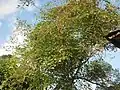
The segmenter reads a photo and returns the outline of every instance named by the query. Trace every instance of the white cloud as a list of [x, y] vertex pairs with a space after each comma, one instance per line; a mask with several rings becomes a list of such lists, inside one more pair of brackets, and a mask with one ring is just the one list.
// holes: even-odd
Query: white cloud
[[[23, 42], [25, 38], [23, 35], [18, 35], [18, 33], [14, 33], [14, 31], [16, 28], [15, 24], [16, 20], [16, 16], [18, 16], [15, 14], [19, 14], [20, 11], [17, 7], [17, 5], [20, 3], [18, 1], [20, 0], [0, 0], [0, 19], [6, 19], [9, 23], [10, 21], [9, 25], [10, 29], [12, 27], [13, 28], [12, 33], [12, 35], [10, 35], [5, 39], [7, 39], [5, 43], [3, 43], [0, 47], [0, 55], [7, 54], [9, 54], [13, 52], [14, 50], [15, 49], [11, 48], [8, 47], [13, 46], [11, 47], [16, 47], [18, 45], [23, 44]], [[26, 7], [25, 10], [31, 12], [35, 10], [37, 8], [30, 6], [32, 7]], [[15, 41], [16, 41], [18, 42], [12, 43], [10, 41], [10, 36], [12, 36], [13, 37]], [[39, 2], [38, 1], [40, 0], [36, 0], [36, 3], [38, 7], [39, 5], [38, 6]], [[7, 52], [6, 49], [3, 48], [3, 47], [8, 48], [9, 48], [9, 52], [8, 50]], [[0, 22], [0, 26], [5, 23]], [[22, 14], [21, 12], [20, 14]]]
[[2, 25], [2, 22], [0, 22], [0, 29]]
[[15, 26], [12, 32], [12, 35], [8, 36], [8, 37], [5, 43], [3, 43], [0, 47], [0, 56], [3, 55], [10, 54], [14, 53], [15, 49], [15, 47], [19, 46], [17, 45], [22, 45], [20, 46], [25, 45], [24, 40], [26, 38], [22, 32], [22, 30], [21, 32], [22, 28], [18, 29], [20, 28], [17, 29]]
[[18, 9], [17, 10], [18, 0], [0, 0], [0, 18], [4, 18], [4, 17], [13, 13], [17, 11]]
[[[0, 19], [2, 19], [11, 14], [13, 14], [19, 10], [17, 7], [19, 4], [19, 0], [0, 0]], [[25, 7], [25, 11], [26, 10], [30, 12], [34, 11], [36, 8], [37, 7], [31, 6], [27, 7]], [[39, 6], [39, 0], [35, 0], [35, 4], [38, 8]]]
[[7, 51], [4, 47], [0, 46], [0, 56], [5, 55], [7, 55], [13, 53], [11, 51]]

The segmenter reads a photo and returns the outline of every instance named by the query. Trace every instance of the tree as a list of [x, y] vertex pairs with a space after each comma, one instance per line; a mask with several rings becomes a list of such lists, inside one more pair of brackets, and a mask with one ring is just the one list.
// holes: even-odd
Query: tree
[[[24, 33], [26, 37], [25, 45], [16, 48], [16, 52], [14, 58], [11, 58], [10, 61], [17, 61], [17, 63], [9, 64], [8, 67], [16, 66], [10, 71], [10, 75], [2, 82], [2, 89], [5, 90], [92, 90], [92, 84], [96, 84], [97, 88], [95, 89], [104, 89], [106, 90], [111, 87], [115, 88], [119, 86], [117, 79], [114, 82], [113, 78], [118, 78], [119, 78], [119, 74], [114, 70], [110, 64], [106, 63], [100, 55], [104, 49], [105, 44], [108, 41], [103, 37], [106, 35], [112, 30], [113, 30], [119, 26], [120, 16], [115, 9], [110, 12], [108, 6], [107, 8], [101, 8], [99, 4], [100, 4], [98, 0], [66, 0], [66, 3], [51, 8], [43, 9], [41, 15], [41, 20], [35, 26], [33, 30]], [[5, 67], [8, 71], [6, 71], [9, 75], [9, 69]], [[0, 69], [4, 70], [1, 66]], [[21, 57], [16, 57], [19, 55]], [[112, 74], [116, 74], [116, 76], [115, 75]], [[22, 0], [21, 1], [26, 1]]]
[[[23, 48], [25, 49], [23, 56], [27, 63], [28, 62], [32, 63], [34, 69], [33, 81], [37, 81], [32, 84], [33, 88], [40, 90], [52, 88], [55, 90], [69, 90], [78, 89], [78, 90], [84, 86], [84, 88], [89, 88], [90, 90], [90, 83], [92, 83], [100, 86], [106, 88], [108, 84], [107, 83], [107, 79], [106, 79], [108, 75], [111, 70], [105, 71], [107, 70], [109, 65], [107, 66], [104, 65], [104, 67], [100, 64], [95, 62], [91, 63], [89, 68], [87, 69], [86, 69], [85, 65], [89, 62], [90, 58], [95, 56], [103, 48], [105, 43], [108, 41], [103, 37], [112, 30], [119, 26], [119, 23], [120, 17], [118, 13], [114, 11], [110, 12], [109, 11], [108, 9], [103, 9], [99, 7], [99, 4], [97, 0], [79, 0], [75, 1], [71, 0], [67, 0], [69, 1], [64, 5], [51, 8], [50, 10], [49, 8], [42, 13], [41, 20], [36, 26], [34, 30], [29, 34], [28, 35], [27, 43], [27, 47]], [[75, 84], [80, 82], [81, 87], [77, 88], [79, 87]], [[91, 68], [93, 68], [92, 70], [88, 70]], [[103, 74], [99, 73], [103, 71]], [[104, 86], [102, 85], [105, 84]]]
[[4, 55], [0, 56], [0, 89], [2, 89], [3, 85], [4, 84], [7, 79], [8, 81], [8, 78], [12, 75], [14, 75], [12, 74], [16, 72], [14, 72], [17, 67], [17, 62], [15, 58], [11, 55], [7, 54], [9, 55]]

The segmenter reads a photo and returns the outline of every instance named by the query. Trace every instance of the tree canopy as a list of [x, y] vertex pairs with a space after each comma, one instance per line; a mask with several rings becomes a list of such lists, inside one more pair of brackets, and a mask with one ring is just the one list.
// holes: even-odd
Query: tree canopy
[[[104, 8], [100, 7], [100, 1], [96, 0], [67, 0], [63, 5], [53, 6], [51, 8], [41, 9], [40, 18], [41, 19], [31, 30], [26, 33], [25, 45], [21, 47], [17, 47], [15, 55], [11, 56], [9, 60], [6, 60], [6, 58], [1, 58], [8, 62], [12, 62], [12, 64], [8, 63], [10, 65], [3, 65], [6, 68], [0, 67], [1, 72], [5, 78], [1, 80], [1, 84], [2, 90], [92, 90], [92, 84], [96, 84], [96, 90], [110, 90], [111, 88], [115, 88], [112, 90], [118, 90], [120, 82], [120, 74], [118, 70], [112, 68], [112, 66], [103, 59], [100, 55], [104, 50], [105, 45], [108, 41], [103, 37], [111, 31], [119, 27], [120, 23], [120, 15], [117, 10], [117, 6], [113, 8], [112, 4], [106, 1]], [[10, 73], [8, 67], [13, 67]], [[8, 74], [6, 78], [4, 73], [7, 73]], [[19, 55], [21, 57], [16, 57]], [[3, 62], [1, 65], [5, 63]]]

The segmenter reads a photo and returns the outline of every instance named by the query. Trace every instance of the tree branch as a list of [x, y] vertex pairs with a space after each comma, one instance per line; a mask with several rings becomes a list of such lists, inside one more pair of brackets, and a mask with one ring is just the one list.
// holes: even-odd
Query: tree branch
[[81, 61], [77, 67], [77, 70], [73, 76], [74, 78], [77, 74], [78, 72], [79, 74], [79, 71], [82, 66], [83, 65], [89, 60], [89, 56], [85, 61], [81, 63]]
[[92, 81], [92, 80], [82, 77], [74, 77], [74, 79], [79, 79], [84, 80], [93, 84], [95, 84], [101, 87], [102, 87], [107, 90], [108, 88], [108, 87], [99, 83], [95, 82]]

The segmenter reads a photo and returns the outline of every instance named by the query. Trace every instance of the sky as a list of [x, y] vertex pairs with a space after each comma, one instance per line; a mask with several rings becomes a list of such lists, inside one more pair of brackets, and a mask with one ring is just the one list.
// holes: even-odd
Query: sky
[[[4, 51], [6, 50], [1, 47], [4, 46], [9, 45], [8, 42], [10, 37], [13, 33], [15, 26], [16, 18], [18, 18], [18, 17], [23, 20], [27, 20], [30, 23], [34, 23], [36, 15], [35, 17], [35, 13], [37, 9], [32, 7], [28, 7], [24, 9], [16, 8], [19, 3], [19, 1], [17, 0], [0, 0], [0, 55], [10, 53], [6, 51]], [[107, 61], [108, 62], [113, 65], [114, 68], [116, 68], [120, 69], [120, 50], [116, 51], [118, 52], [107, 52], [103, 55], [106, 56], [105, 58]], [[36, 2], [35, 2], [38, 7], [41, 7], [47, 2], [51, 0], [36, 0]], [[120, 4], [117, 3], [115, 4], [119, 6]], [[20, 41], [20, 38], [19, 39]]]
[[[35, 23], [36, 12], [39, 10], [37, 9], [36, 8], [31, 6], [32, 7], [27, 7], [24, 9], [17, 8], [19, 4], [19, 0], [0, 0], [0, 55], [4, 54], [8, 54], [12, 52], [9, 52], [4, 49], [3, 50], [3, 46], [5, 46], [9, 45], [8, 43], [11, 35], [12, 35], [15, 28], [16, 18], [19, 18], [23, 20], [27, 20], [27, 22], [32, 24]], [[50, 0], [36, 0], [35, 3], [37, 7], [41, 7]]]
[[[17, 17], [22, 18], [20, 19], [26, 20], [31, 23], [35, 20], [35, 12], [34, 14], [35, 10], [35, 9], [31, 7], [29, 7], [23, 10], [23, 9], [16, 8], [19, 3], [18, 0], [0, 0], [0, 44], [6, 43], [5, 42], [7, 38], [7, 36], [9, 36], [12, 32], [13, 27], [14, 29], [14, 24], [16, 20]], [[37, 2], [36, 5], [38, 5], [39, 7], [46, 2], [44, 1], [46, 0], [40, 0], [43, 2], [41, 2], [38, 0], [35, 1]]]
[[[8, 42], [10, 38], [11, 34], [12, 35], [15, 28], [16, 17], [17, 19], [18, 17], [23, 20], [27, 20], [30, 23], [34, 23], [36, 15], [35, 16], [35, 11], [36, 13], [37, 9], [32, 7], [28, 7], [24, 9], [16, 8], [19, 3], [19, 1], [17, 0], [0, 0], [0, 55], [12, 53], [7, 51], [2, 47], [5, 46], [10, 45], [10, 43]], [[106, 61], [107, 59], [107, 62], [111, 64], [113, 67], [114, 68], [120, 69], [120, 51], [119, 48], [117, 52], [110, 52], [108, 51], [104, 53], [105, 59]], [[49, 1], [52, 1], [50, 0], [36, 0], [36, 2], [35, 2], [38, 7], [42, 7], [43, 5]], [[118, 7], [120, 4], [120, 3], [112, 2], [115, 3]], [[22, 39], [22, 37], [19, 37], [19, 41], [23, 40]], [[110, 1], [114, 1], [116, 0], [112, 0]]]

